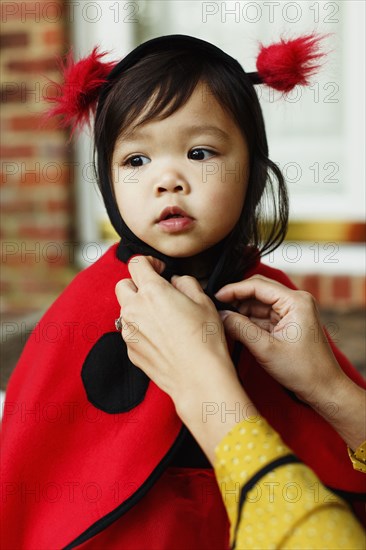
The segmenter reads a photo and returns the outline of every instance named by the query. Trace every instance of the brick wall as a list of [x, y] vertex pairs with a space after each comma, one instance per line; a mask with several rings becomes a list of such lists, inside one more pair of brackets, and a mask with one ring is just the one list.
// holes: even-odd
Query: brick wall
[[1, 12], [1, 32], [0, 36], [2, 85], [1, 90], [1, 170], [0, 174], [1, 194], [1, 276], [2, 312], [32, 310], [44, 307], [51, 303], [72, 277], [74, 271], [68, 250], [64, 244], [74, 239], [73, 213], [72, 148], [67, 144], [68, 134], [57, 127], [57, 120], [41, 125], [41, 114], [47, 106], [41, 97], [54, 95], [58, 91], [45, 77], [58, 81], [59, 77], [55, 57], [63, 54], [69, 49], [69, 41], [64, 1], [40, 1], [34, 2], [2, 2], [0, 6]]
[[361, 276], [351, 276], [341, 275], [336, 276], [321, 274], [288, 274], [296, 286], [311, 293], [316, 299], [322, 308], [345, 310], [363, 308], [366, 306], [366, 284], [365, 277]]

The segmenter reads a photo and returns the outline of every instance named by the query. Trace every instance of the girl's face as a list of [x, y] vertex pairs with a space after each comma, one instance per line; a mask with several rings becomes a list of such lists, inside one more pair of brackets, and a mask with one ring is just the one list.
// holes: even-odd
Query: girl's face
[[[153, 120], [140, 126], [132, 135], [126, 135], [132, 127], [119, 136], [114, 149], [112, 161], [112, 179], [119, 211], [126, 224], [137, 237], [160, 252], [172, 257], [189, 257], [199, 254], [222, 240], [233, 228], [238, 220], [244, 203], [249, 175], [249, 156], [246, 142], [239, 128], [210, 92], [206, 85], [199, 83], [191, 97], [184, 106], [164, 120]], [[185, 212], [181, 218], [161, 221], [164, 209], [175, 206]]]

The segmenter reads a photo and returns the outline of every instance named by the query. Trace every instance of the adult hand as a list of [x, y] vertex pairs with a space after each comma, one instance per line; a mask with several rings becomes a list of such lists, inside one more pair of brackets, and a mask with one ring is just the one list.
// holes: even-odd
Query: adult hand
[[[179, 277], [174, 287], [159, 275], [165, 265], [152, 257], [135, 256], [128, 265], [132, 279], [123, 279], [116, 284], [116, 295], [121, 306], [122, 336], [127, 344], [128, 354], [132, 362], [140, 368], [164, 391], [173, 399], [177, 409], [182, 409], [198, 389], [209, 388], [213, 379], [237, 378], [227, 346], [222, 323], [213, 303], [203, 291], [196, 279], [188, 276]], [[214, 333], [207, 337], [208, 327], [217, 326], [222, 330], [209, 331]]]
[[246, 280], [224, 286], [214, 295], [221, 301], [234, 303], [240, 313], [227, 312], [227, 316], [223, 315], [225, 329], [231, 337], [244, 343], [257, 360], [270, 375], [287, 388], [295, 392], [298, 397], [315, 408], [329, 421], [353, 449], [366, 440], [365, 411], [365, 391], [348, 378], [338, 364], [322, 328], [316, 302], [312, 295], [305, 291], [292, 290], [277, 282], [260, 275], [256, 275]]
[[[259, 414], [240, 384], [228, 350], [222, 323], [213, 303], [203, 291], [197, 280], [189, 276], [177, 277], [171, 285], [159, 275], [163, 268], [163, 263], [150, 257], [136, 256], [129, 263], [129, 270], [132, 278], [119, 281], [116, 286], [116, 295], [121, 306], [122, 336], [125, 341], [131, 361], [140, 368], [164, 391], [171, 397], [175, 405], [177, 413], [188, 427], [213, 465], [215, 458], [214, 449], [233, 425], [245, 418]], [[222, 415], [221, 406], [230, 411], [235, 410], [241, 411], [239, 415]], [[217, 326], [221, 329], [212, 331], [213, 326]]]

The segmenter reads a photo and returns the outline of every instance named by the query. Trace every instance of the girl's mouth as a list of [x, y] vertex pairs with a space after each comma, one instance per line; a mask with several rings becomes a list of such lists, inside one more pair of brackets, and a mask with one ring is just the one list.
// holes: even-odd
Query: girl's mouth
[[162, 211], [158, 220], [157, 221], [158, 224], [164, 232], [173, 233], [182, 231], [187, 229], [191, 227], [195, 221], [192, 217], [191, 217], [183, 210], [177, 206], [168, 206]]
[[189, 217], [177, 215], [174, 215], [158, 222], [159, 227], [165, 232], [170, 233], [180, 232], [181, 231], [190, 228], [194, 223], [196, 221]]

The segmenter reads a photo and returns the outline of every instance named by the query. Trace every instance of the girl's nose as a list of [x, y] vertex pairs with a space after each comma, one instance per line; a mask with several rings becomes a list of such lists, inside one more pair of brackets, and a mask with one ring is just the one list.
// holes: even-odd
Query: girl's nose
[[185, 178], [179, 173], [174, 171], [169, 171], [159, 177], [154, 187], [155, 194], [157, 195], [169, 191], [167, 192], [177, 193], [175, 192], [186, 194], [189, 190], [189, 184]]

